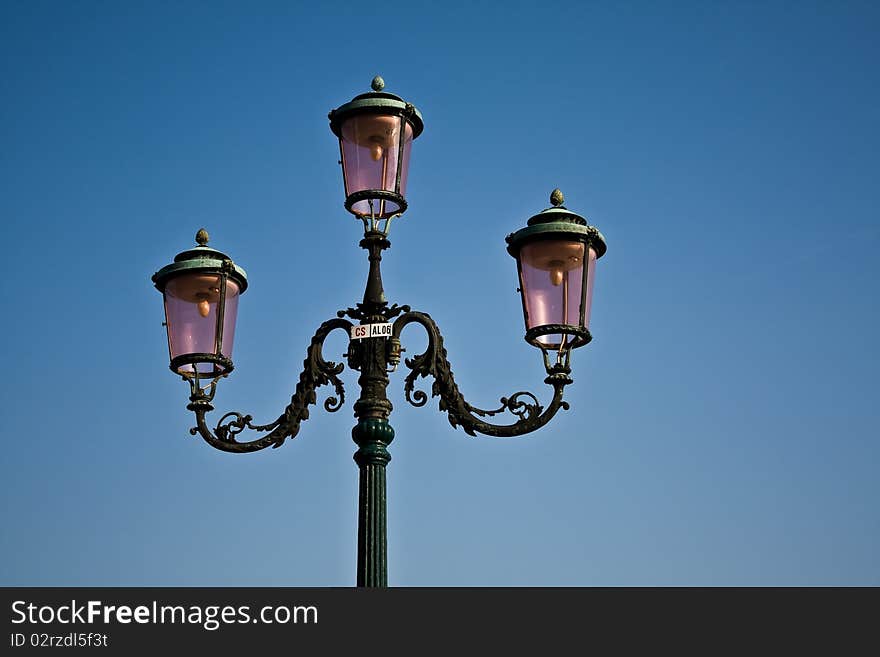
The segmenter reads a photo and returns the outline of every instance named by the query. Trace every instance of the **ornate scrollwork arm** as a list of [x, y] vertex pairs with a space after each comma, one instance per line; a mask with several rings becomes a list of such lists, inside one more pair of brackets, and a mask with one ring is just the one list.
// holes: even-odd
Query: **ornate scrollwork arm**
[[[304, 366], [290, 403], [279, 418], [269, 424], [257, 425], [252, 423], [252, 416], [234, 412], [227, 413], [220, 418], [213, 432], [208, 427], [205, 416], [213, 408], [210, 402], [214, 391], [213, 387], [207, 390], [194, 388], [189, 409], [195, 411], [197, 426], [189, 430], [192, 435], [198, 434], [212, 446], [223, 451], [238, 453], [258, 451], [269, 447], [278, 448], [286, 439], [295, 437], [299, 430], [301, 422], [309, 417], [309, 405], [316, 404], [316, 388], [332, 383], [336, 394], [327, 398], [323, 404], [326, 411], [334, 412], [340, 409], [345, 399], [343, 384], [338, 375], [345, 369], [343, 364], [324, 360], [322, 352], [323, 344], [329, 333], [336, 329], [342, 329], [349, 333], [352, 326], [351, 322], [340, 318], [328, 320], [321, 325], [313, 337], [307, 351]], [[246, 429], [269, 433], [252, 441], [238, 442], [235, 437]]]
[[[568, 403], [562, 400], [564, 387], [571, 382], [568, 366], [560, 364], [549, 368], [545, 382], [553, 387], [554, 395], [546, 410], [531, 392], [519, 392], [500, 399], [501, 406], [493, 410], [485, 410], [473, 406], [464, 399], [456, 384], [439, 329], [431, 317], [425, 313], [412, 311], [403, 313], [393, 324], [390, 352], [399, 358], [400, 348], [399, 338], [404, 326], [414, 322], [424, 327], [428, 335], [428, 344], [424, 353], [405, 360], [405, 364], [411, 371], [405, 378], [405, 395], [408, 402], [417, 407], [423, 406], [429, 401], [426, 392], [415, 388], [416, 379], [430, 375], [434, 378], [431, 390], [433, 397], [440, 396], [439, 409], [447, 413], [450, 424], [455, 428], [460, 426], [468, 434], [473, 436], [479, 433], [496, 437], [511, 437], [531, 432], [545, 425], [560, 408], [569, 409]], [[509, 425], [495, 425], [479, 418], [492, 417], [507, 411], [520, 418], [514, 423]]]

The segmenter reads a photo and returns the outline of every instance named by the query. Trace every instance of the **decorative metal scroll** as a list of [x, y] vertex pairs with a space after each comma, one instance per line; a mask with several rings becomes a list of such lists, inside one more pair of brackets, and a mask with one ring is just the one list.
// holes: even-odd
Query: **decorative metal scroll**
[[[254, 425], [252, 416], [234, 412], [227, 413], [221, 417], [213, 433], [206, 424], [205, 414], [214, 409], [210, 403], [214, 390], [194, 390], [189, 408], [195, 412], [197, 425], [189, 430], [192, 435], [198, 434], [212, 446], [223, 451], [239, 453], [256, 451], [271, 447], [276, 448], [282, 445], [286, 439], [293, 438], [298, 434], [301, 422], [309, 418], [309, 405], [316, 404], [316, 389], [332, 383], [336, 394], [327, 398], [322, 405], [326, 411], [335, 412], [341, 408], [345, 399], [344, 385], [338, 375], [345, 369], [343, 364], [324, 360], [322, 352], [323, 344], [329, 333], [336, 329], [342, 329], [349, 333], [353, 325], [347, 320], [339, 318], [326, 321], [321, 325], [312, 339], [304, 362], [304, 366], [290, 403], [279, 418], [269, 424]], [[238, 442], [236, 437], [246, 429], [260, 432], [269, 431], [266, 435], [248, 442]]]
[[[467, 402], [457, 387], [438, 326], [428, 314], [414, 311], [404, 313], [394, 322], [389, 350], [391, 365], [398, 365], [400, 350], [400, 335], [404, 327], [411, 323], [417, 323], [424, 327], [428, 335], [428, 344], [424, 353], [405, 360], [405, 364], [411, 371], [405, 378], [405, 395], [408, 402], [417, 407], [424, 406], [428, 400], [427, 393], [415, 388], [417, 378], [431, 376], [435, 379], [431, 388], [431, 397], [440, 397], [439, 408], [447, 413], [450, 424], [455, 428], [461, 427], [467, 434], [473, 436], [477, 433], [498, 437], [510, 437], [529, 433], [545, 425], [560, 408], [569, 409], [569, 404], [562, 400], [564, 387], [572, 381], [569, 376], [570, 370], [564, 365], [548, 366], [548, 376], [544, 381], [554, 388], [553, 399], [545, 410], [533, 394], [528, 392], [518, 392], [500, 399], [501, 406], [493, 410], [480, 409]], [[479, 418], [492, 417], [508, 411], [519, 419], [511, 425], [495, 425]]]

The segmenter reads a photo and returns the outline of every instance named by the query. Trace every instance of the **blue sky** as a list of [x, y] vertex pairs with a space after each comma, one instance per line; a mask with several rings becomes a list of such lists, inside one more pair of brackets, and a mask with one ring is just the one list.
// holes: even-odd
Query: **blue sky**
[[[6, 247], [2, 264], [3, 434], [0, 585], [352, 585], [354, 581], [357, 484], [350, 399], [336, 415], [315, 409], [297, 438], [279, 449], [248, 455], [220, 454], [188, 434], [187, 386], [169, 372], [160, 298], [149, 276], [187, 246], [200, 226], [249, 273], [250, 286], [240, 303], [232, 377], [221, 383], [215, 405], [270, 421], [290, 399], [313, 329], [362, 297], [366, 272], [358, 224], [345, 212], [337, 149], [325, 113], [367, 89], [375, 74], [424, 113], [425, 131], [413, 146], [406, 216], [394, 224], [383, 270], [388, 299], [431, 313], [442, 329], [459, 386], [472, 404], [487, 407], [516, 390], [531, 390], [547, 401], [539, 352], [525, 343], [513, 264], [503, 239], [546, 205], [553, 187], [604, 232], [610, 249], [597, 268], [591, 344], [575, 353], [569, 410], [532, 436], [504, 441], [454, 432], [433, 401], [420, 410], [405, 404], [402, 373], [392, 377], [394, 440], [389, 475], [389, 582], [393, 585], [727, 585], [880, 584], [878, 339], [878, 85], [880, 13], [874, 3], [267, 3], [98, 3], [6, 2], [0, 9], [0, 221]], [[415, 326], [403, 335], [409, 354], [426, 342]], [[338, 361], [346, 340], [334, 335], [324, 353]], [[356, 376], [345, 372], [348, 395], [356, 398]]]

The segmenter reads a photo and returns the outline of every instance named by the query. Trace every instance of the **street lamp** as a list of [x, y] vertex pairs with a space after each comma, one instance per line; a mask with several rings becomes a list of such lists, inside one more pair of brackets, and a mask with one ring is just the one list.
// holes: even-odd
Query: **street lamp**
[[152, 277], [156, 287], [163, 292], [171, 370], [189, 380], [214, 379], [227, 375], [233, 368], [231, 357], [237, 311], [238, 297], [247, 289], [247, 279], [244, 270], [233, 263], [228, 256], [207, 246], [208, 232], [201, 228], [196, 235], [197, 247], [178, 254], [172, 263], [163, 268]]
[[[530, 433], [545, 425], [568, 402], [562, 401], [564, 387], [571, 383], [570, 353], [590, 341], [589, 322], [596, 261], [607, 251], [603, 236], [582, 217], [566, 209], [560, 190], [551, 193], [551, 207], [531, 217], [524, 228], [507, 236], [508, 252], [516, 259], [527, 341], [541, 350], [552, 398], [545, 408], [531, 392], [520, 392], [501, 398], [498, 409], [483, 409], [470, 405], [458, 390], [438, 326], [428, 314], [386, 302], [380, 267], [382, 252], [390, 247], [388, 237], [391, 221], [406, 211], [405, 187], [412, 143], [424, 129], [421, 116], [414, 106], [384, 90], [384, 81], [376, 76], [369, 91], [329, 113], [331, 131], [339, 138], [345, 193], [345, 208], [364, 223], [364, 235], [359, 245], [369, 253], [369, 271], [363, 300], [319, 326], [309, 345], [303, 369], [290, 402], [277, 419], [265, 425], [254, 424], [252, 416], [236, 412], [225, 413], [211, 430], [205, 417], [212, 411], [218, 381], [233, 371], [232, 350], [238, 299], [248, 286], [245, 271], [223, 253], [207, 246], [209, 234], [203, 229], [196, 234], [197, 246], [183, 252], [151, 278], [164, 297], [171, 370], [190, 383], [189, 409], [195, 413], [196, 425], [189, 432], [225, 452], [244, 453], [278, 446], [297, 435], [320, 386], [332, 385], [335, 392], [322, 403], [328, 412], [338, 411], [344, 403], [343, 364], [323, 359], [323, 341], [333, 330], [344, 330], [350, 339], [345, 357], [350, 368], [359, 372], [360, 395], [352, 407], [357, 421], [351, 435], [358, 448], [353, 456], [359, 468], [358, 547], [357, 586], [378, 587], [387, 586], [386, 515], [386, 467], [394, 431], [388, 420], [393, 407], [386, 394], [388, 376], [401, 362], [403, 328], [413, 323], [423, 326], [429, 340], [424, 352], [406, 360], [405, 397], [415, 407], [425, 406], [429, 395], [415, 387], [418, 378], [433, 376], [432, 394], [454, 428], [461, 427], [467, 434], [509, 437]], [[516, 420], [509, 424], [494, 424], [487, 419], [508, 411]], [[263, 434], [247, 442], [237, 436], [247, 429]]]
[[356, 96], [353, 100], [330, 112], [329, 117], [331, 130], [339, 138], [346, 197], [345, 208], [359, 218], [388, 219], [407, 210], [405, 195], [409, 160], [412, 142], [423, 131], [423, 121], [417, 109], [399, 97], [384, 91], [384, 81], [378, 76], [372, 81], [372, 91]]

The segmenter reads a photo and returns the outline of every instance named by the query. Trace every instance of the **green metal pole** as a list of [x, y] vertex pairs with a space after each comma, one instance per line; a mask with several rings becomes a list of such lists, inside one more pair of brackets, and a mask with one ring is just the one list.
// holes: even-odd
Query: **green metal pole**
[[353, 457], [360, 468], [359, 497], [357, 587], [387, 587], [387, 577], [386, 465], [392, 459], [386, 448], [393, 438], [394, 432], [387, 420], [368, 418], [358, 423], [352, 431], [352, 435], [359, 448]]
[[[354, 412], [359, 421], [352, 431], [352, 438], [359, 448], [353, 457], [359, 467], [358, 546], [357, 583], [358, 587], [387, 587], [386, 465], [392, 459], [387, 449], [394, 436], [394, 431], [388, 421], [393, 405], [387, 398], [386, 389], [389, 381], [387, 373], [388, 359], [386, 348], [387, 339], [381, 338], [364, 338], [356, 347], [361, 374], [358, 381], [361, 391], [360, 398], [354, 403]], [[381, 251], [391, 245], [384, 234], [378, 231], [368, 231], [360, 245], [369, 251], [370, 270], [363, 302], [360, 306], [363, 324], [387, 322], [384, 311], [387, 306], [380, 273]]]

